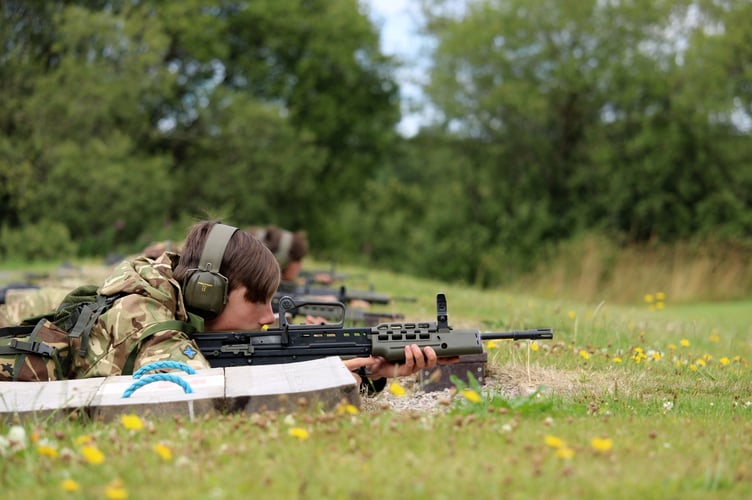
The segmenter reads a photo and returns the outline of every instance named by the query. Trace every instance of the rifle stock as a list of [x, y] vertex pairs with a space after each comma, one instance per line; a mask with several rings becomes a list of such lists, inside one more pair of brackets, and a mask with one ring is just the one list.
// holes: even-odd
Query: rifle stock
[[[553, 338], [553, 331], [549, 329], [539, 329], [492, 333], [484, 333], [471, 329], [454, 330], [448, 325], [446, 298], [442, 292], [437, 297], [437, 317], [435, 322], [382, 323], [374, 327], [362, 327], [344, 328], [343, 322], [314, 325], [296, 325], [287, 323], [287, 315], [289, 310], [317, 303], [297, 302], [287, 295], [279, 300], [279, 328], [257, 331], [238, 331], [195, 333], [193, 337], [196, 341], [201, 352], [213, 367], [272, 364], [311, 360], [329, 356], [354, 357], [382, 356], [392, 362], [404, 362], [404, 347], [416, 343], [420, 348], [431, 346], [440, 358], [453, 357], [468, 354], [478, 354], [483, 352], [482, 341], [491, 339], [532, 340]], [[341, 303], [327, 303], [324, 305], [340, 307], [344, 312], [345, 306]]]

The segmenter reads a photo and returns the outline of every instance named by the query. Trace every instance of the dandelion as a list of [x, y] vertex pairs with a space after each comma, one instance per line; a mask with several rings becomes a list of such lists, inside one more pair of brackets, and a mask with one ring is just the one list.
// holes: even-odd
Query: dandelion
[[662, 310], [665, 308], [665, 304], [662, 302], [657, 302], [655, 305], [656, 310]]
[[498, 347], [498, 342], [495, 340], [489, 340], [486, 345], [487, 349], [490, 350], [497, 349]]
[[156, 443], [153, 448], [155, 452], [163, 461], [168, 462], [172, 460], [172, 452], [170, 448], [166, 445], [162, 443]]
[[692, 363], [689, 367], [691, 371], [697, 371], [698, 368], [697, 365], [693, 364]]
[[69, 478], [62, 481], [60, 485], [63, 491], [71, 493], [79, 491], [80, 487], [79, 483], [72, 479]]
[[565, 447], [558, 448], [556, 452], [556, 456], [559, 458], [564, 459], [571, 459], [574, 455], [574, 450], [571, 448], [564, 446]]
[[644, 299], [644, 301], [648, 304], [652, 304], [654, 301], [654, 296], [651, 294], [645, 294]]
[[461, 393], [464, 398], [470, 402], [473, 403], [477, 404], [477, 403], [481, 402], [481, 398], [479, 394], [474, 390], [472, 389], [466, 388], [464, 389], [463, 389]]
[[337, 407], [337, 412], [340, 416], [341, 415], [346, 413], [351, 415], [355, 415], [359, 413], [359, 411], [357, 407], [351, 404], [342, 404]]
[[103, 463], [105, 461], [105, 457], [103, 453], [95, 446], [91, 445], [86, 445], [80, 450], [85, 460], [91, 464], [96, 465]]
[[623, 359], [619, 357], [615, 357], [611, 360], [615, 363], [622, 363]]
[[137, 431], [143, 429], [143, 423], [137, 415], [130, 414], [128, 415], [122, 415], [121, 422], [124, 427], [129, 430], [133, 430]]
[[540, 347], [538, 343], [536, 342], [532, 342], [530, 345], [530, 349], [533, 351], [538, 351]]
[[93, 437], [90, 435], [82, 435], [77, 437], [74, 441], [75, 445], [82, 445], [89, 444], [93, 442]]
[[695, 363], [697, 366], [702, 367], [706, 366], [706, 363], [704, 359], [700, 358], [699, 358], [697, 359], [696, 359]]
[[49, 457], [53, 459], [58, 456], [58, 452], [56, 448], [49, 445], [45, 443], [41, 443], [37, 446], [37, 450], [40, 455]]
[[712, 361], [713, 357], [708, 353], [707, 353], [703, 355], [703, 359], [707, 362], [708, 362]]
[[394, 396], [401, 397], [405, 395], [406, 394], [406, 390], [397, 382], [392, 382], [389, 387], [389, 389], [390, 393], [394, 395]]
[[288, 430], [288, 434], [291, 436], [296, 438], [300, 440], [305, 440], [309, 438], [309, 433], [306, 429], [298, 427], [293, 427]]
[[720, 341], [720, 336], [716, 333], [711, 333], [711, 335], [709, 337], [709, 341], [715, 343], [721, 342]]
[[545, 445], [549, 447], [558, 449], [566, 446], [565, 441], [560, 438], [556, 436], [550, 435], [546, 435], [544, 439]]
[[572, 320], [574, 320], [576, 317], [577, 316], [575, 311], [571, 310], [569, 310], [568, 313], [568, 317]]
[[105, 491], [105, 498], [112, 500], [120, 500], [128, 498], [128, 493], [120, 479], [115, 479], [106, 486]]
[[665, 301], [666, 296], [664, 292], [659, 292], [661, 291], [657, 292], [655, 296], [657, 301]]
[[671, 351], [675, 351], [677, 347], [675, 344], [671, 343], [669, 344], [668, 345], [668, 349]]
[[7, 435], [7, 440], [11, 450], [14, 451], [19, 451], [25, 449], [27, 445], [27, 438], [25, 429], [22, 427], [17, 425], [13, 425], [10, 429]]
[[590, 354], [586, 351], [584, 350], [580, 350], [579, 352], [579, 356], [583, 358], [584, 360], [588, 360], [590, 358]]
[[658, 361], [662, 359], [662, 355], [660, 352], [654, 351], [651, 356], [653, 360]]
[[680, 340], [680, 345], [683, 347], [688, 347], [690, 346], [690, 342], [688, 339], [684, 338]]
[[726, 366], [730, 364], [730, 361], [728, 357], [723, 357], [719, 359], [719, 361], [722, 366]]
[[601, 438], [595, 437], [591, 439], [591, 445], [594, 450], [598, 452], [607, 452], [611, 450], [613, 446], [612, 438]]

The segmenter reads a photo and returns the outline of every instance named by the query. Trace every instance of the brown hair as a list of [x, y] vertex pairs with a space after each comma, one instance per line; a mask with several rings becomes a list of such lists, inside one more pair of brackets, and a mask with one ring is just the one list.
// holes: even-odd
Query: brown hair
[[[309, 247], [307, 239], [307, 235], [305, 231], [291, 232], [275, 226], [269, 226], [265, 228], [249, 228], [248, 231], [262, 242], [274, 255], [283, 270], [290, 261], [300, 261], [307, 255]], [[288, 251], [286, 247], [290, 247]]]
[[[280, 279], [280, 271], [279, 266], [271, 251], [244, 230], [237, 230], [230, 239], [225, 249], [219, 272], [228, 279], [228, 292], [245, 285], [247, 291], [244, 299], [256, 303], [261, 303], [271, 300], [279, 285]], [[206, 240], [211, 229], [219, 221], [203, 221], [193, 225], [185, 241], [179, 262], [174, 271], [173, 276], [181, 283], [185, 283], [192, 273], [198, 268]]]

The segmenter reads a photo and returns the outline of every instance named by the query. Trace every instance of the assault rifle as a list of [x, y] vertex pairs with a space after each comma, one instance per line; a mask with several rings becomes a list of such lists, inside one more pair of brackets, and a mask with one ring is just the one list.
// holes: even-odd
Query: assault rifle
[[[360, 309], [348, 307], [343, 311], [338, 302], [316, 302], [314, 303], [306, 302], [307, 297], [303, 296], [291, 296], [298, 306], [287, 312], [291, 317], [302, 316], [310, 316], [323, 318], [329, 322], [338, 322], [343, 320], [347, 323], [361, 323], [368, 326], [372, 326], [385, 321], [395, 321], [404, 319], [404, 315], [400, 313], [392, 313], [380, 311], [367, 311]], [[279, 302], [281, 298], [290, 295], [279, 291], [272, 300], [273, 313], [279, 314]]]
[[[404, 362], [404, 347], [415, 343], [422, 348], [430, 345], [440, 358], [483, 353], [482, 341], [507, 339], [516, 340], [525, 339], [536, 340], [553, 338], [553, 331], [549, 329], [539, 329], [494, 333], [482, 333], [477, 330], [454, 330], [448, 325], [447, 302], [444, 293], [438, 293], [436, 299], [437, 313], [436, 322], [383, 323], [373, 327], [361, 327], [345, 328], [343, 322], [314, 325], [304, 324], [291, 324], [286, 320], [288, 311], [307, 303], [297, 303], [291, 296], [282, 297], [279, 301], [279, 328], [257, 331], [234, 331], [198, 333], [192, 334], [200, 350], [212, 367], [275, 364], [303, 361], [331, 356], [354, 357], [382, 356], [393, 362]], [[339, 307], [344, 308], [344, 304], [339, 303]]]
[[338, 301], [346, 304], [356, 300], [368, 302], [370, 304], [375, 304], [386, 305], [393, 301], [400, 301], [415, 302], [417, 298], [409, 297], [392, 297], [386, 294], [377, 293], [372, 290], [351, 290], [342, 285], [337, 289], [306, 285], [293, 285], [286, 281], [285, 283], [280, 285], [280, 293], [295, 296], [301, 296], [313, 298], [322, 296], [333, 297]]
[[365, 279], [366, 275], [362, 274], [353, 275], [351, 274], [339, 273], [335, 271], [335, 264], [332, 260], [329, 270], [314, 270], [304, 269], [299, 272], [299, 276], [305, 279], [306, 284], [322, 284], [327, 285], [339, 281], [344, 281], [349, 278], [352, 279]]

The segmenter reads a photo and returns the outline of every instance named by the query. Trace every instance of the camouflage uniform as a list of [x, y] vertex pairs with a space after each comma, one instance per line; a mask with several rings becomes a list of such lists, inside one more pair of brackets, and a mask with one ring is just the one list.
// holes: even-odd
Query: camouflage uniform
[[179, 258], [177, 254], [166, 252], [156, 259], [141, 257], [121, 262], [99, 289], [99, 293], [107, 296], [126, 294], [113, 303], [112, 307], [99, 317], [90, 332], [89, 345], [85, 357], [74, 355], [74, 378], [103, 377], [121, 374], [131, 351], [137, 351], [133, 370], [151, 362], [169, 360], [182, 362], [196, 369], [210, 368], [209, 364], [199, 351], [197, 345], [183, 331], [168, 329], [157, 332], [142, 341], [142, 337], [146, 330], [154, 324], [170, 320], [189, 321], [179, 283], [173, 277], [173, 268]]
[[48, 287], [38, 289], [11, 289], [6, 292], [6, 297], [5, 304], [0, 305], [0, 327], [16, 325], [20, 324], [23, 319], [35, 316], [42, 315], [54, 312], [57, 307], [66, 295], [70, 292], [70, 288]]

